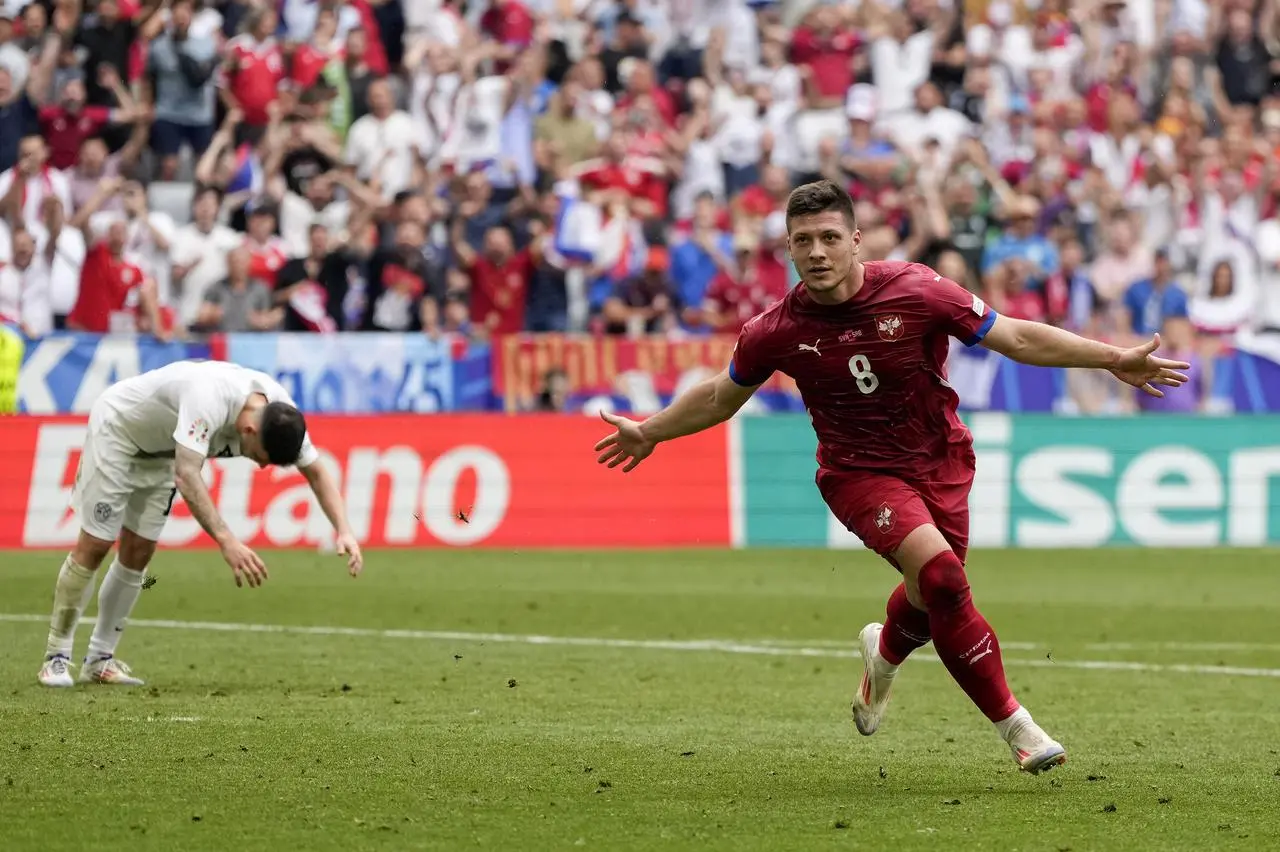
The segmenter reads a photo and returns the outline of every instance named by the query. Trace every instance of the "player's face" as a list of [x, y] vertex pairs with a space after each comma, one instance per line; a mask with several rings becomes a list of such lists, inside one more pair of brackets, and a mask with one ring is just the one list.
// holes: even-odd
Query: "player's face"
[[262, 446], [261, 441], [256, 429], [243, 429], [240, 435], [240, 450], [242, 456], [251, 460], [261, 468], [269, 467], [270, 462]]
[[861, 235], [857, 228], [852, 228], [841, 212], [825, 211], [820, 213], [792, 218], [789, 223], [789, 254], [808, 291], [812, 294], [828, 294], [838, 289], [850, 279], [852, 268], [860, 247]]

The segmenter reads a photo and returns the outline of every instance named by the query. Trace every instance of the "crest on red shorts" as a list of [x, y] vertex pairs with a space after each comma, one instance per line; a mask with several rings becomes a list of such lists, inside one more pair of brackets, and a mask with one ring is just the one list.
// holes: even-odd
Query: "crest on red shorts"
[[889, 341], [895, 341], [902, 337], [904, 329], [903, 323], [900, 315], [894, 314], [895, 315], [881, 316], [876, 318], [876, 329], [879, 336], [882, 340]]
[[886, 503], [882, 503], [877, 510], [874, 520], [875, 525], [880, 532], [885, 533], [889, 532], [893, 527], [895, 520], [895, 514], [893, 508]]

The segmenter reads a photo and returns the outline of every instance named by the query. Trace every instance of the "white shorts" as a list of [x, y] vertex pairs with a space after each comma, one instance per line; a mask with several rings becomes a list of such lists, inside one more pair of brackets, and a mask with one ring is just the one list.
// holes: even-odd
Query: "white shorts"
[[111, 414], [94, 409], [91, 414], [71, 500], [72, 507], [79, 517], [81, 530], [104, 541], [116, 542], [123, 526], [148, 541], [158, 541], [167, 520], [175, 494], [174, 460], [166, 458], [153, 459], [136, 457], [136, 451], [115, 425]]

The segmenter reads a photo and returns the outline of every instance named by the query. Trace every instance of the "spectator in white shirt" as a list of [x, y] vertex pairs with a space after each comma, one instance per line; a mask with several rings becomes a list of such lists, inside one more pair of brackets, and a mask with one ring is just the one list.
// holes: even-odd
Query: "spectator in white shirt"
[[62, 200], [65, 209], [71, 209], [72, 201], [69, 182], [65, 175], [48, 165], [48, 148], [43, 138], [37, 134], [23, 137], [19, 145], [17, 164], [13, 168], [0, 173], [0, 209], [26, 223], [39, 221], [43, 201], [47, 196], [55, 195]]
[[343, 241], [351, 215], [351, 202], [336, 197], [335, 189], [339, 183], [364, 206], [381, 207], [381, 198], [347, 175], [339, 173], [322, 173], [308, 181], [305, 188], [305, 197], [292, 192], [286, 192], [281, 203], [280, 233], [289, 250], [290, 257], [304, 257], [310, 250], [310, 232], [314, 225], [323, 225], [336, 242]]
[[48, 265], [37, 256], [35, 239], [29, 231], [22, 229], [14, 231], [12, 241], [12, 262], [0, 269], [0, 320], [18, 323], [28, 337], [36, 338], [49, 333], [53, 328], [53, 315], [50, 303]]
[[227, 254], [243, 243], [243, 235], [217, 222], [222, 200], [218, 190], [209, 187], [201, 190], [193, 200], [191, 223], [177, 230], [173, 238], [171, 248], [172, 282], [177, 295], [177, 305], [180, 325], [190, 327], [197, 322], [207, 289], [227, 277]]
[[878, 91], [881, 112], [888, 117], [900, 112], [910, 113], [913, 106], [913, 91], [929, 78], [934, 38], [933, 32], [928, 29], [912, 33], [912, 23], [904, 12], [893, 12], [886, 30], [873, 39], [870, 48], [870, 59], [872, 79]]
[[87, 251], [82, 231], [67, 224], [67, 212], [59, 198], [51, 196], [44, 200], [41, 221], [31, 225], [30, 230], [36, 241], [36, 254], [48, 268], [50, 304], [55, 328], [64, 329], [66, 317], [74, 307], [79, 293], [81, 272]]
[[876, 128], [883, 131], [905, 153], [916, 155], [923, 153], [926, 141], [936, 140], [940, 147], [940, 155], [944, 161], [949, 160], [960, 142], [974, 133], [974, 126], [962, 113], [944, 106], [939, 88], [933, 82], [925, 82], [915, 90], [915, 108], [881, 120]]
[[368, 94], [369, 114], [357, 120], [351, 127], [347, 139], [346, 164], [354, 168], [361, 181], [378, 181], [384, 199], [390, 200], [399, 192], [409, 187], [413, 181], [415, 153], [420, 147], [421, 136], [412, 119], [406, 112], [395, 108], [394, 96], [389, 83], [381, 79], [370, 84]]

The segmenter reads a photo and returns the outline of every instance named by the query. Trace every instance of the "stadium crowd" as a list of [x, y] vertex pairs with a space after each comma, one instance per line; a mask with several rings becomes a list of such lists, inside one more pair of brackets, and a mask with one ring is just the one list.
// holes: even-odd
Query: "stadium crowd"
[[[792, 185], [826, 175], [849, 187], [856, 200], [865, 259], [920, 259], [977, 292], [1003, 314], [1054, 322], [1099, 338], [1122, 339], [1163, 331], [1170, 349], [1193, 358], [1196, 390], [1166, 403], [1194, 408], [1207, 400], [1212, 356], [1242, 330], [1280, 333], [1280, 16], [1272, 0], [513, 0], [3, 0], [0, 18], [0, 315], [35, 337], [55, 328], [179, 335], [218, 330], [380, 330], [489, 336], [521, 331], [589, 330], [611, 334], [733, 332], [790, 286], [782, 206]], [[1133, 402], [1084, 375], [1071, 389], [1082, 411], [1116, 410]]]

